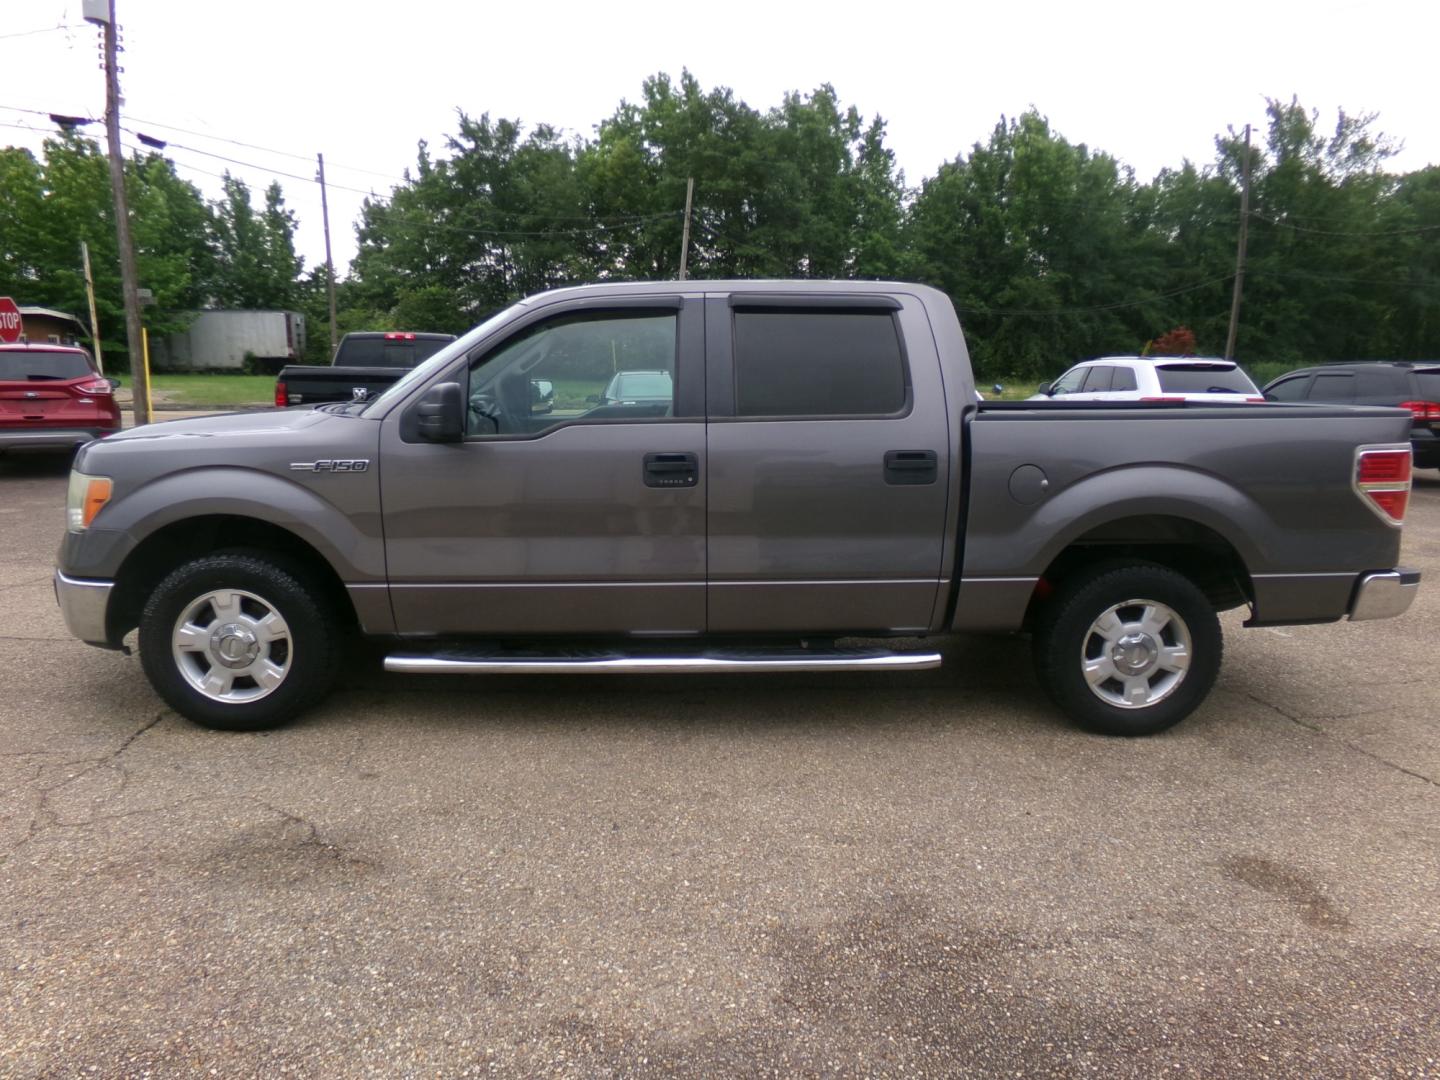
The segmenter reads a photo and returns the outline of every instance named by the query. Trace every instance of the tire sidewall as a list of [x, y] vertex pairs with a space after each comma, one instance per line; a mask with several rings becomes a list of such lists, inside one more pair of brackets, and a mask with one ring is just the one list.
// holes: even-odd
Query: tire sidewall
[[[164, 579], [148, 599], [140, 620], [139, 639], [141, 663], [156, 692], [178, 713], [203, 726], [225, 730], [254, 731], [281, 725], [324, 695], [333, 680], [335, 663], [333, 622], [325, 608], [291, 565], [275, 557], [227, 553], [203, 557], [181, 566]], [[292, 654], [285, 678], [271, 693], [253, 701], [230, 703], [214, 701], [193, 688], [178, 667], [172, 649], [173, 629], [182, 612], [199, 597], [216, 589], [237, 589], [255, 594], [279, 613], [289, 628]]]
[[[1047, 692], [1066, 713], [1088, 729], [1106, 734], [1130, 736], [1152, 734], [1168, 729], [1193, 712], [1207, 696], [1218, 676], [1224, 643], [1216, 614], [1202, 591], [1194, 583], [1171, 569], [1153, 564], [1111, 565], [1076, 582], [1056, 596], [1048, 619], [1044, 620], [1035, 640], [1037, 669]], [[1191, 664], [1179, 685], [1164, 699], [1148, 707], [1128, 709], [1105, 702], [1092, 691], [1082, 672], [1082, 647], [1095, 620], [1108, 608], [1128, 600], [1150, 600], [1169, 606], [1185, 623], [1190, 636]]]

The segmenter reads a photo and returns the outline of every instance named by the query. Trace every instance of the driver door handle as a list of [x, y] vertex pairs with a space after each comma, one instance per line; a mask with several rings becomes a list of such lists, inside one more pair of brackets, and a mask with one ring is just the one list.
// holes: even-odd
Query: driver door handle
[[699, 466], [697, 454], [685, 452], [645, 453], [643, 461], [643, 477], [645, 485], [651, 487], [695, 487], [698, 483]]

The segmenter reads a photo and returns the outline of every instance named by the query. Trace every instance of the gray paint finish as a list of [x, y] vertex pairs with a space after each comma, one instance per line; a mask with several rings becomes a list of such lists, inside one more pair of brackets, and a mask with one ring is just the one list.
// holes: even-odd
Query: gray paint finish
[[[907, 292], [895, 292], [903, 307], [897, 315], [909, 366], [911, 404], [905, 416], [872, 419], [712, 420], [709, 429], [709, 630], [720, 633], [845, 630], [924, 631], [931, 627], [941, 580], [952, 470], [950, 427], [938, 356], [922, 302]], [[934, 451], [939, 465], [934, 483], [922, 485], [888, 484], [884, 464], [887, 451]]]
[[[592, 286], [531, 297], [459, 340], [358, 416], [297, 410], [152, 424], [85, 447], [76, 467], [115, 480], [115, 495], [88, 531], [63, 541], [58, 568], [71, 577], [105, 582], [123, 574], [127, 556], [157, 528], [211, 514], [239, 515], [279, 525], [315, 548], [345, 583], [367, 632], [407, 634], [804, 634], [1014, 629], [1037, 582], [1059, 553], [1097, 527], [1133, 516], [1168, 515], [1208, 527], [1234, 547], [1252, 580], [1256, 622], [1312, 621], [1345, 615], [1360, 574], [1394, 568], [1401, 533], [1380, 520], [1351, 487], [1356, 445], [1407, 442], [1409, 415], [1394, 410], [1254, 406], [1174, 409], [978, 408], [960, 325], [944, 295], [920, 286], [865, 282], [694, 282]], [[404, 413], [430, 385], [462, 377], [469, 358], [554, 312], [684, 298], [676, 384], [692, 388], [684, 420], [569, 424], [539, 437], [444, 445], [403, 440]], [[723, 415], [729, 357], [728, 300], [747, 293], [784, 294], [829, 305], [851, 295], [898, 300], [911, 386], [910, 411], [892, 418], [743, 420]], [[644, 454], [694, 453], [700, 481], [692, 488], [653, 488], [643, 483]], [[939, 467], [933, 485], [886, 484], [883, 455], [892, 450], [933, 450]], [[291, 464], [326, 459], [369, 461], [364, 472], [297, 472]], [[1046, 480], [1014, 489], [1016, 474]]]

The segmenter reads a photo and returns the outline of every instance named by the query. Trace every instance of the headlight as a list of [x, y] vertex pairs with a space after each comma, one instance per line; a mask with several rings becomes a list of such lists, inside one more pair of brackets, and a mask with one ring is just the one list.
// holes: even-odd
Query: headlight
[[67, 492], [67, 527], [70, 532], [79, 533], [86, 529], [110, 498], [113, 484], [110, 478], [86, 475], [72, 469]]

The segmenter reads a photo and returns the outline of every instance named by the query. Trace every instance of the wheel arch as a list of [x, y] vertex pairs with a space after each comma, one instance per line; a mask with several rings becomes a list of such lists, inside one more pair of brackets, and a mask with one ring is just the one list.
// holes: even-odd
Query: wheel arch
[[1237, 545], [1216, 529], [1187, 515], [1171, 513], [1139, 513], [1105, 520], [1072, 537], [1053, 555], [1037, 581], [1024, 618], [1027, 626], [1032, 624], [1037, 611], [1057, 587], [1103, 563], [1126, 562], [1155, 564], [1171, 569], [1195, 583], [1218, 612], [1254, 602], [1254, 586], [1248, 566]]
[[172, 570], [190, 560], [224, 551], [243, 551], [277, 556], [302, 570], [307, 580], [314, 583], [337, 618], [349, 626], [357, 622], [356, 612], [346, 587], [332, 565], [312, 544], [285, 527], [248, 515], [215, 513], [173, 521], [149, 534], [127, 555], [118, 570], [106, 617], [107, 638], [116, 644], [137, 625], [148, 595]]

